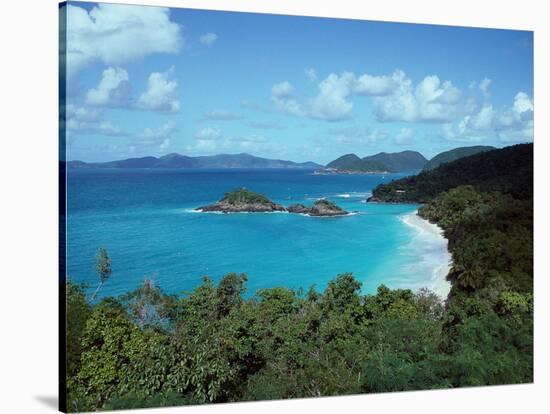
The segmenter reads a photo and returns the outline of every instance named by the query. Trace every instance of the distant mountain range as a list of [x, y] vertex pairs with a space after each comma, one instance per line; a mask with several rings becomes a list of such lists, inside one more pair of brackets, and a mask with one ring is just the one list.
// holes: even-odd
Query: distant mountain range
[[138, 168], [173, 168], [177, 169], [186, 168], [291, 168], [314, 169], [320, 168], [323, 166], [312, 162], [308, 162], [298, 163], [284, 160], [263, 158], [244, 153], [238, 154], [222, 154], [211, 156], [200, 156], [194, 157], [173, 153], [158, 158], [151, 156], [98, 163], [89, 163], [81, 161], [70, 161], [66, 163], [69, 168], [89, 169], [96, 168], [119, 168], [123, 169]]
[[283, 168], [322, 169], [326, 168], [346, 172], [395, 172], [421, 170], [427, 171], [438, 167], [439, 165], [482, 152], [496, 149], [490, 146], [473, 146], [457, 148], [440, 153], [428, 161], [421, 153], [414, 151], [405, 151], [393, 153], [383, 152], [362, 158], [353, 153], [344, 155], [336, 159], [324, 166], [310, 161], [301, 163], [286, 160], [262, 158], [245, 153], [237, 154], [222, 154], [210, 156], [187, 156], [175, 153], [159, 157], [150, 156], [97, 163], [89, 163], [81, 161], [67, 161], [67, 167], [75, 169], [113, 168], [127, 169], [136, 168], [172, 168], [176, 169], [193, 168]]
[[437, 168], [440, 164], [451, 162], [461, 158], [476, 154], [481, 152], [488, 151], [496, 149], [495, 147], [489, 146], [472, 146], [470, 147], [462, 147], [443, 152], [439, 154], [434, 157], [428, 162], [424, 166], [423, 170], [426, 171]]
[[428, 161], [423, 155], [415, 151], [404, 151], [396, 153], [390, 153], [382, 152], [374, 155], [361, 158], [354, 154], [349, 154], [342, 156], [326, 165], [327, 168], [333, 168], [338, 170], [370, 172], [375, 171], [382, 171], [393, 172], [417, 170], [421, 170]]

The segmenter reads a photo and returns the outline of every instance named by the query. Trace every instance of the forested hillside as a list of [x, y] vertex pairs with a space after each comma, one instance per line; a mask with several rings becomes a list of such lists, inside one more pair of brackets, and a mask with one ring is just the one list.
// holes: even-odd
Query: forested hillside
[[424, 166], [423, 170], [430, 170], [436, 168], [442, 164], [454, 161], [458, 159], [478, 153], [482, 152], [496, 149], [495, 147], [489, 146], [471, 146], [469, 147], [461, 147], [440, 153], [435, 156], [427, 162]]
[[[350, 274], [337, 275], [322, 293], [313, 288], [298, 292], [281, 286], [262, 290], [250, 298], [245, 297], [247, 275], [230, 273], [216, 285], [208, 277], [193, 291], [180, 296], [167, 295], [147, 279], [137, 291], [91, 304], [82, 286], [67, 283], [68, 407], [73, 411], [129, 408], [251, 400], [289, 398], [533, 382], [533, 240], [532, 145], [520, 145], [467, 157], [413, 177], [378, 187], [373, 193], [379, 201], [427, 201], [418, 214], [443, 227], [454, 259], [449, 277], [453, 287], [446, 302], [429, 291], [393, 290], [381, 285], [375, 295], [361, 295], [361, 284]], [[110, 262], [104, 252], [97, 262], [102, 284], [109, 272]]]
[[461, 185], [473, 185], [478, 191], [491, 192], [498, 192], [512, 195], [517, 198], [524, 199], [532, 197], [533, 189], [533, 144], [522, 144], [480, 153], [453, 161], [442, 165], [435, 169], [428, 171], [424, 171], [417, 175], [397, 180], [379, 186], [374, 189], [371, 201], [396, 202], [413, 202], [424, 203], [428, 202], [441, 193]]

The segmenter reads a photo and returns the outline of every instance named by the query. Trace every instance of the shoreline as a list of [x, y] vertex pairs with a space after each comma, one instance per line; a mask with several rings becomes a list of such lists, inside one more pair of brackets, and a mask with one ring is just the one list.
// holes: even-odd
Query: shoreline
[[440, 265], [435, 265], [432, 270], [431, 285], [426, 287], [430, 289], [444, 300], [446, 300], [451, 289], [451, 283], [446, 279], [452, 265], [452, 255], [448, 249], [448, 240], [444, 237], [442, 229], [436, 224], [431, 223], [418, 215], [418, 209], [415, 212], [401, 216], [403, 223], [417, 231], [415, 238], [430, 237], [434, 246], [434, 251], [427, 252], [422, 259], [426, 263], [430, 262], [428, 255], [432, 258], [436, 257]]

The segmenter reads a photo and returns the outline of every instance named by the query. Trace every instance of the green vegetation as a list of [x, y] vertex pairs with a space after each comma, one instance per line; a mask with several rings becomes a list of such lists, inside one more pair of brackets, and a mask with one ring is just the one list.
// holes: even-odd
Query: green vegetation
[[341, 157], [327, 164], [327, 168], [333, 168], [342, 171], [367, 172], [395, 172], [395, 171], [383, 163], [378, 161], [367, 160], [366, 158], [362, 159], [354, 154], [349, 154]]
[[82, 286], [67, 283], [68, 406], [71, 411], [113, 409], [252, 400], [290, 398], [487, 385], [526, 383], [533, 382], [533, 242], [532, 145], [520, 145], [460, 159], [418, 176], [378, 187], [374, 192], [383, 202], [407, 193], [401, 200], [413, 201], [430, 200], [418, 213], [444, 229], [454, 261], [449, 277], [453, 287], [446, 303], [427, 290], [390, 289], [380, 285], [375, 295], [361, 295], [361, 284], [349, 273], [338, 275], [321, 293], [312, 287], [306, 292], [277, 287], [261, 290], [251, 297], [245, 297], [247, 275], [230, 273], [216, 285], [207, 276], [194, 291], [182, 296], [167, 295], [147, 279], [138, 290], [117, 298], [106, 298], [94, 305], [87, 303]]
[[94, 292], [91, 299], [93, 301], [103, 284], [108, 280], [112, 273], [111, 265], [111, 261], [106, 251], [103, 247], [99, 247], [96, 265], [97, 274], [98, 272], [99, 282], [98, 286]]
[[355, 154], [346, 154], [334, 160], [326, 165], [327, 168], [344, 169], [345, 169], [351, 165], [352, 165], [361, 161], [361, 158], [359, 157]]
[[532, 198], [533, 190], [533, 144], [522, 144], [480, 153], [443, 164], [437, 168], [429, 171], [424, 171], [417, 175], [393, 181], [387, 184], [380, 185], [373, 190], [373, 201], [396, 202], [427, 203], [441, 193], [462, 185], [472, 185], [476, 190], [484, 192], [497, 192], [510, 195], [518, 199], [525, 199]]
[[240, 188], [227, 193], [224, 196], [220, 201], [228, 203], [232, 205], [243, 204], [250, 204], [255, 203], [266, 204], [270, 204], [271, 202], [269, 199], [261, 194], [256, 193], [245, 188]]
[[343, 211], [343, 209], [337, 205], [337, 204], [332, 201], [325, 199], [319, 199], [313, 203], [313, 206], [320, 208], [323, 208], [338, 211]]
[[481, 152], [488, 151], [496, 149], [495, 147], [489, 146], [472, 146], [468, 147], [461, 147], [440, 153], [432, 158], [432, 159], [425, 164], [423, 170], [431, 170], [441, 165], [441, 164], [451, 162], [464, 157], [476, 154]]
[[378, 172], [383, 171], [392, 172], [416, 170], [421, 169], [427, 161], [420, 153], [412, 151], [403, 151], [396, 153], [380, 153], [362, 158], [360, 158], [355, 154], [349, 154], [342, 156], [335, 160], [327, 164], [327, 168], [334, 168], [339, 170], [367, 172]]
[[327, 168], [332, 168], [345, 171], [372, 172], [378, 172], [383, 171], [394, 172], [390, 168], [381, 162], [364, 159], [359, 158], [356, 154], [347, 154], [327, 164]]
[[396, 171], [388, 167], [384, 164], [380, 162], [363, 160], [360, 160], [359, 162], [349, 165], [345, 168], [342, 169], [350, 171], [369, 172], [394, 172]]
[[[68, 379], [68, 406], [74, 411], [128, 408], [250, 400], [306, 397], [526, 382], [532, 381], [532, 302], [529, 295], [511, 291], [502, 292], [493, 303], [474, 295], [464, 297], [461, 302], [455, 300], [446, 308], [434, 294], [427, 291], [392, 290], [380, 285], [376, 295], [361, 295], [359, 282], [350, 274], [338, 275], [321, 294], [312, 288], [306, 294], [280, 287], [261, 290], [253, 298], [244, 298], [246, 275], [229, 274], [216, 286], [208, 278], [196, 289], [185, 297], [168, 296], [148, 282], [137, 291], [118, 299], [108, 298], [92, 307], [78, 336], [80, 347], [77, 369], [71, 372]], [[143, 323], [142, 313], [145, 309], [156, 316]], [[69, 300], [79, 291], [70, 287]], [[142, 303], [136, 313], [135, 303]]]

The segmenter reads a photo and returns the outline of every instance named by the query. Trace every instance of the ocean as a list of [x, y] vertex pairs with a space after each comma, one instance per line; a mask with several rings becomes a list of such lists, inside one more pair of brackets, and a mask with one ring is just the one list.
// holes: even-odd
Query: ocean
[[[315, 175], [309, 170], [281, 169], [168, 170], [148, 169], [75, 169], [68, 172], [67, 267], [69, 276], [73, 281], [87, 283], [92, 292], [98, 283], [94, 259], [100, 246], [106, 249], [112, 261], [113, 274], [99, 292], [98, 298], [126, 293], [136, 288], [146, 278], [151, 279], [166, 292], [179, 294], [187, 292], [199, 285], [205, 275], [216, 281], [231, 271], [248, 274], [247, 295], [252, 296], [260, 289], [281, 286], [306, 290], [313, 285], [320, 291], [339, 274], [350, 271], [363, 284], [362, 293], [374, 293], [381, 283], [393, 288], [430, 288], [445, 296], [448, 290], [441, 270], [449, 263], [446, 242], [439, 233], [413, 216], [419, 205], [392, 205], [365, 203], [375, 185], [401, 177], [407, 174], [363, 175]], [[343, 217], [314, 217], [284, 213], [249, 213], [223, 214], [194, 212], [196, 207], [215, 202], [226, 192], [241, 187], [260, 193], [285, 206], [294, 203], [311, 204], [319, 198], [329, 199], [353, 214]]]

